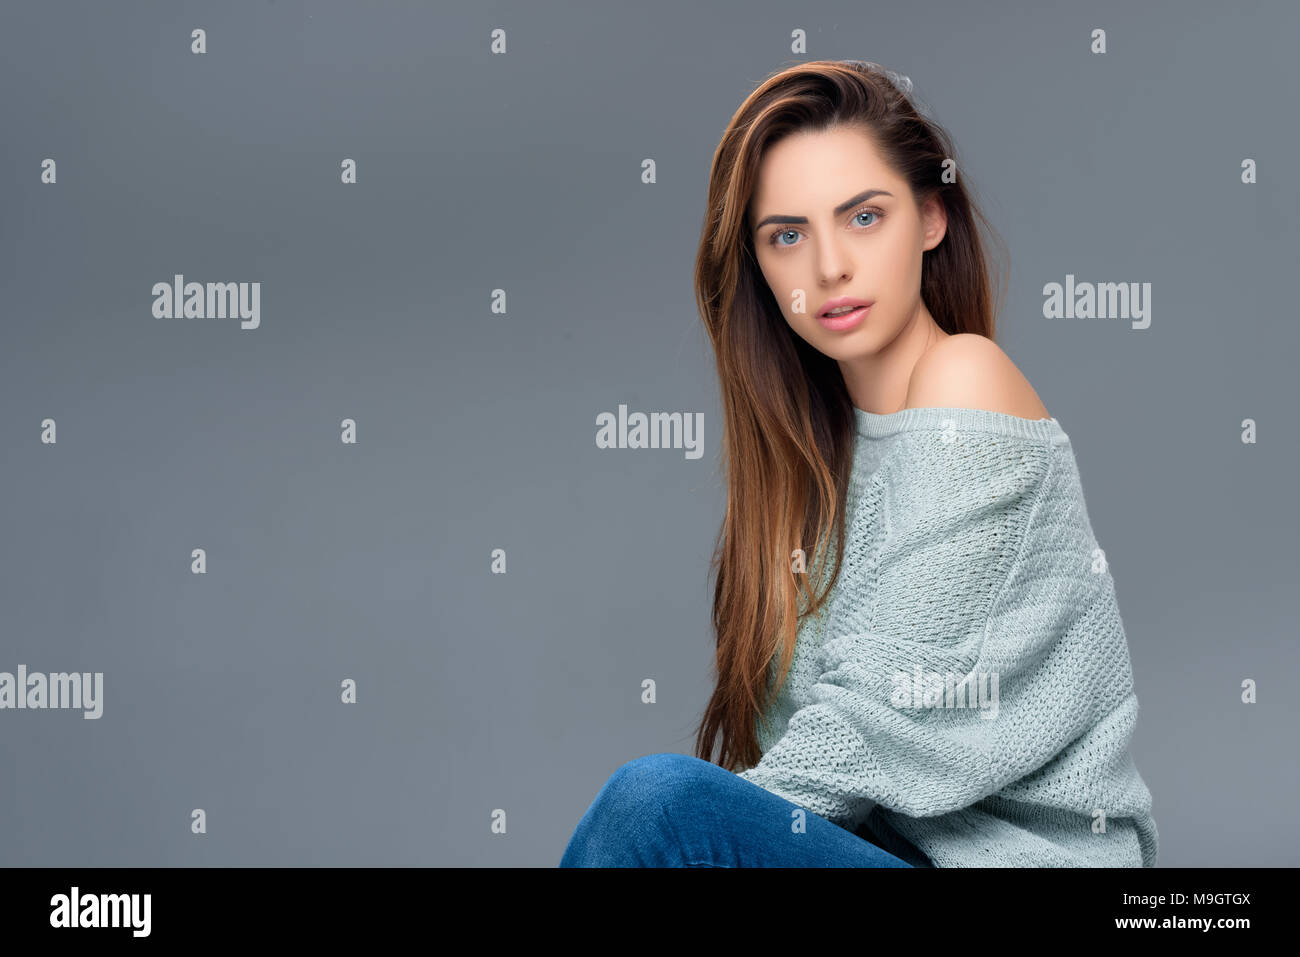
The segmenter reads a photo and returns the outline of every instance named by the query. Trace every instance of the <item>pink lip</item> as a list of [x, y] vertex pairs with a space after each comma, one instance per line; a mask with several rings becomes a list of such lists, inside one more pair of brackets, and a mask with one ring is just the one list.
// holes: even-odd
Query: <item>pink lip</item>
[[[866, 317], [872, 304], [862, 300], [850, 297], [843, 297], [831, 300], [824, 304], [817, 317], [818, 321], [823, 327], [836, 331], [841, 331], [852, 328], [860, 323]], [[825, 315], [826, 311], [843, 306], [856, 306], [861, 306], [846, 314], [832, 318]]]

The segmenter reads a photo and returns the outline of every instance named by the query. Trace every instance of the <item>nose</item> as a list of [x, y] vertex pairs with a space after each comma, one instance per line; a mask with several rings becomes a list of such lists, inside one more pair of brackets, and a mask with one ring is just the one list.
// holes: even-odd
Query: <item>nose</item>
[[849, 279], [852, 275], [852, 264], [845, 248], [836, 238], [828, 238], [819, 243], [816, 268], [822, 285], [833, 285], [840, 281]]

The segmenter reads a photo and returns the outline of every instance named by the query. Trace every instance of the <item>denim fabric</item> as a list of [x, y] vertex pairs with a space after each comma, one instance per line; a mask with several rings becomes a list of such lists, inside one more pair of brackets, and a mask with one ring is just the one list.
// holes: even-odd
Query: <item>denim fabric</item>
[[559, 867], [908, 867], [912, 865], [851, 832], [710, 762], [686, 754], [658, 753], [632, 760], [618, 768], [606, 781], [580, 821], [563, 854]]

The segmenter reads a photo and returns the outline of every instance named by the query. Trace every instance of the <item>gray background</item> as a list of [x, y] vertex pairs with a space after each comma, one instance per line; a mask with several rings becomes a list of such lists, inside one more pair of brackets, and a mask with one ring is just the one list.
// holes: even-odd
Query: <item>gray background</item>
[[[1095, 531], [1115, 576], [1142, 705], [1133, 754], [1154, 795], [1162, 865], [1298, 865], [1296, 731], [1297, 222], [1295, 3], [958, 3], [348, 4], [6, 3], [0, 8], [0, 240], [3, 484], [0, 506], [0, 671], [104, 671], [104, 717], [88, 722], [75, 711], [0, 711], [0, 863], [11, 865], [554, 865], [596, 790], [620, 763], [657, 751], [688, 752], [711, 685], [708, 560], [724, 506], [716, 377], [690, 289], [710, 158], [727, 119], [764, 75], [802, 59], [864, 57], [905, 73], [944, 126], [1013, 258], [998, 338], [1073, 439]], [[262, 327], [245, 332], [235, 320], [155, 320], [150, 287], [180, 271], [191, 281], [262, 281]], [[1152, 283], [1153, 325], [1042, 319], [1042, 286], [1077, 279]], [[594, 447], [595, 416], [622, 403], [637, 411], [704, 412], [705, 454]], [[1243, 678], [1260, 681], [1258, 705], [1238, 702]], [[359, 161], [358, 185], [339, 184], [342, 158]], [[359, 444], [339, 443], [342, 418], [358, 420]], [[208, 54], [190, 54], [190, 29], [207, 29]], [[193, 547], [208, 549], [208, 574], [189, 573]], [[1259, 184], [1240, 184], [1242, 158], [1259, 162]], [[490, 551], [507, 549], [508, 574], [489, 574]], [[357, 705], [338, 702], [344, 677], [359, 681]], [[38, 441], [43, 418], [58, 420], [58, 445]], [[495, 287], [508, 290], [508, 316], [488, 311]], [[58, 160], [58, 185], [39, 182], [43, 158]], [[1094, 27], [1108, 31], [1108, 54], [1088, 52]], [[189, 833], [194, 807], [207, 810], [208, 834]], [[507, 29], [508, 53], [488, 53], [495, 27]], [[808, 31], [807, 55], [789, 53], [794, 28]], [[1245, 417], [1258, 421], [1259, 444], [1240, 443]], [[642, 158], [656, 159], [658, 183], [640, 183]], [[494, 808], [508, 812], [508, 834], [490, 833]], [[657, 704], [639, 702], [644, 677], [658, 683]]]

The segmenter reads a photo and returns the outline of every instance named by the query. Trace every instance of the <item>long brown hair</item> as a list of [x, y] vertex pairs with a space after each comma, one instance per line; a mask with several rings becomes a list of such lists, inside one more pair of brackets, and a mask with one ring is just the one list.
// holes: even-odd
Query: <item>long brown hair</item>
[[[819, 611], [839, 574], [844, 548], [842, 533], [854, 438], [854, 411], [837, 362], [814, 349], [790, 329], [756, 262], [752, 241], [750, 205], [765, 148], [792, 132], [852, 124], [870, 135], [885, 161], [909, 184], [918, 207], [937, 193], [947, 210], [947, 231], [940, 243], [923, 254], [920, 297], [945, 332], [993, 335], [995, 309], [977, 219], [1001, 245], [959, 177], [945, 176], [945, 161], [957, 157], [947, 132], [917, 110], [909, 96], [910, 82], [872, 62], [815, 60], [771, 74], [736, 110], [715, 151], [694, 275], [696, 301], [715, 352], [724, 420], [722, 453], [728, 488], [727, 507], [713, 555], [716, 684], [697, 731], [695, 756], [711, 761], [717, 735], [722, 738], [718, 763], [730, 770], [755, 765], [760, 757], [756, 721], [787, 677], [800, 618]], [[771, 662], [780, 650], [780, 663], [774, 686], [769, 684]], [[796, 561], [807, 543], [816, 543], [810, 560]]]

